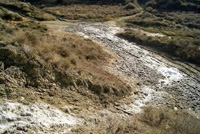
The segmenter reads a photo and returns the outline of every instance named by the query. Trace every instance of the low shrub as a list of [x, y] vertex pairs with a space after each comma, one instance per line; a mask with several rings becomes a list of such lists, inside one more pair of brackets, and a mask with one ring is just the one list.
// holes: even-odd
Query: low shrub
[[122, 37], [129, 40], [137, 43], [140, 45], [142, 45], [150, 47], [158, 51], [161, 51], [171, 55], [174, 56], [178, 57], [183, 60], [186, 60], [193, 63], [200, 64], [199, 57], [200, 59], [200, 53], [198, 49], [198, 47], [199, 45], [194, 44], [197, 42], [186, 39], [182, 39], [178, 37], [170, 38], [166, 36], [162, 37], [151, 37], [151, 38], [147, 35], [141, 34], [134, 31], [126, 31], [128, 32], [118, 34], [118, 36]]
[[140, 115], [140, 120], [151, 126], [147, 131], [147, 134], [160, 134], [158, 133], [166, 134], [175, 134], [179, 133], [184, 134], [196, 134], [200, 132], [200, 120], [195, 117], [194, 117], [183, 111], [176, 111], [165, 108], [155, 108], [150, 106], [145, 108], [144, 111], [145, 112]]

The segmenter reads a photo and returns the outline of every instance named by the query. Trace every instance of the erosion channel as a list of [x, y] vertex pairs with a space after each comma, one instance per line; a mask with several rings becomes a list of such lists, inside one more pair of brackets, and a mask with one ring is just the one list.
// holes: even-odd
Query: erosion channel
[[120, 107], [129, 112], [140, 112], [142, 107], [150, 104], [157, 107], [163, 106], [165, 105], [173, 109], [183, 109], [187, 110], [192, 113], [194, 112], [198, 116], [200, 116], [200, 81], [194, 75], [192, 76], [185, 73], [176, 67], [178, 66], [171, 62], [166, 58], [164, 58], [153, 52], [144, 49], [140, 47], [135, 43], [132, 43], [117, 36], [116, 33], [121, 32], [122, 28], [115, 26], [109, 26], [104, 24], [98, 23], [77, 23], [76, 25], [62, 28], [67, 32], [75, 33], [82, 36], [99, 42], [105, 46], [109, 49], [117, 54], [120, 59], [116, 65], [115, 69], [128, 76], [139, 79], [143, 82], [143, 86], [139, 89], [138, 88], [139, 97], [135, 99], [133, 97], [129, 106], [125, 104]]

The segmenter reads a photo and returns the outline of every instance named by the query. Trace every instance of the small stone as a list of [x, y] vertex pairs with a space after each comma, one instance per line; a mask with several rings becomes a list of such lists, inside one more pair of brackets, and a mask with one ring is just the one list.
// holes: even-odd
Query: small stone
[[70, 109], [66, 107], [64, 109], [65, 114], [66, 113], [70, 113]]
[[24, 99], [24, 97], [20, 97], [20, 101], [23, 101]]
[[22, 116], [32, 116], [32, 114], [23, 112], [19, 114]]
[[134, 92], [135, 95], [139, 95], [139, 92], [137, 91]]
[[50, 97], [54, 96], [54, 93], [49, 91], [48, 93]]
[[28, 130], [23, 127], [17, 127], [17, 130], [27, 132], [27, 131]]

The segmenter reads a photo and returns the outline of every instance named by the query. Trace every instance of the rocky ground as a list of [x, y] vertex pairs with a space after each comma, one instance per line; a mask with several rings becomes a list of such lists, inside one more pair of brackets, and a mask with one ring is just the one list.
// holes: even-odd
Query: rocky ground
[[29, 133], [50, 133], [48, 132], [55, 133], [66, 133], [70, 131], [72, 127], [76, 125], [80, 125], [83, 123], [82, 120], [65, 113], [56, 108], [44, 103], [40, 103], [34, 104], [29, 106], [18, 103], [5, 101], [2, 101], [0, 105], [0, 114], [1, 120], [0, 129], [1, 127], [0, 133]]
[[[74, 33], [93, 40], [101, 45], [109, 53], [118, 56], [112, 61], [112, 65], [103, 66], [105, 71], [121, 79], [125, 82], [132, 88], [137, 89], [130, 95], [117, 100], [113, 103], [105, 102], [104, 98], [98, 97], [86, 87], [83, 86], [91, 83], [87, 80], [80, 81], [78, 75], [73, 76], [77, 78], [70, 78], [75, 82], [64, 89], [58, 82], [53, 82], [57, 79], [69, 78], [69, 76], [62, 74], [56, 75], [55, 73], [40, 67], [39, 61], [33, 59], [29, 64], [18, 62], [19, 60], [23, 61], [24, 56], [16, 55], [15, 60], [10, 63], [16, 65], [12, 67], [9, 63], [1, 62], [0, 67], [1, 76], [0, 80], [1, 88], [1, 95], [5, 97], [0, 102], [0, 123], [1, 133], [86, 133], [91, 132], [104, 134], [105, 133], [121, 131], [128, 133], [132, 132], [139, 133], [147, 133], [143, 123], [137, 121], [138, 117], [134, 117], [140, 115], [145, 107], [150, 105], [156, 107], [167, 107], [176, 111], [184, 110], [196, 117], [199, 118], [199, 94], [200, 84], [195, 75], [190, 76], [179, 70], [175, 64], [160, 56], [150, 51], [148, 51], [115, 35], [118, 31], [122, 31], [121, 27], [105, 25], [100, 23], [96, 24], [86, 23], [75, 23], [61, 29], [64, 31]], [[15, 52], [14, 46], [7, 46], [2, 46], [1, 51], [10, 55], [9, 57], [11, 61]], [[33, 67], [32, 71], [38, 75], [36, 79], [27, 76], [26, 72], [19, 67], [23, 65], [27, 68]], [[93, 85], [94, 89], [102, 88], [104, 91], [104, 87]], [[60, 26], [55, 26], [56, 30], [60, 31]], [[37, 74], [38, 68], [42, 70]], [[41, 72], [44, 73], [42, 78]], [[34, 82], [31, 80], [39, 80]], [[34, 87], [39, 84], [39, 87]], [[180, 131], [185, 129], [180, 128]], [[62, 23], [61, 27], [65, 25]], [[36, 85], [30, 85], [31, 83]], [[195, 129], [198, 131], [198, 127]], [[185, 123], [190, 123], [186, 121]]]
[[169, 61], [153, 53], [141, 48], [136, 45], [138, 44], [131, 43], [116, 36], [115, 33], [121, 29], [118, 27], [113, 27], [83, 23], [80, 23], [75, 26], [69, 27], [65, 27], [64, 31], [76, 33], [85, 37], [86, 38], [91, 38], [100, 42], [113, 51], [117, 53], [120, 58], [120, 60], [116, 66], [116, 69], [125, 74], [131, 76], [140, 80], [145, 84], [141, 89], [138, 89], [138, 93], [140, 94], [141, 98], [135, 102], [133, 100], [133, 107], [137, 106], [140, 107], [149, 103], [158, 106], [166, 105], [172, 108], [179, 109], [187, 109], [190, 111], [194, 111], [199, 117], [200, 111], [199, 107], [200, 107], [199, 101], [200, 91], [200, 83], [196, 77], [196, 79], [191, 77], [177, 69], [175, 64], [169, 65]]
[[[163, 57], [161, 52], [154, 52], [150, 49], [141, 47], [140, 44], [130, 42], [119, 37], [117, 33], [124, 31], [127, 27], [127, 19], [136, 18], [144, 13], [137, 0], [123, 5], [116, 6], [110, 5], [103, 6], [99, 5], [90, 6], [86, 5], [70, 5], [67, 10], [64, 5], [61, 10], [63, 14], [51, 15], [53, 14], [45, 12], [45, 6], [38, 3], [21, 2], [17, 0], [0, 0], [0, 107], [0, 133], [4, 134], [15, 133], [23, 134], [27, 133], [34, 134], [52, 133], [65, 134], [134, 134], [172, 134], [176, 133], [187, 134], [196, 134], [200, 132], [200, 80], [200, 71], [192, 64], [186, 64], [183, 62], [173, 61], [173, 58]], [[89, 22], [71, 21], [64, 19], [64, 14], [71, 13], [79, 19], [78, 12], [83, 16], [82, 11], [86, 10], [84, 19], [88, 20], [99, 19], [98, 15], [105, 14], [106, 21], [120, 16], [124, 16], [111, 21], [103, 22]], [[132, 27], [133, 31], [149, 37], [165, 37], [165, 34], [154, 32], [136, 27]], [[95, 7], [96, 17], [91, 13], [91, 7]], [[191, 26], [199, 26], [194, 24], [199, 20], [195, 18], [195, 23]], [[123, 9], [115, 12], [116, 7]], [[82, 9], [73, 11], [76, 7]], [[132, 12], [135, 8], [138, 12]], [[52, 7], [53, 12], [56, 7]], [[192, 14], [198, 18], [198, 15]], [[128, 10], [123, 13], [121, 11]]]

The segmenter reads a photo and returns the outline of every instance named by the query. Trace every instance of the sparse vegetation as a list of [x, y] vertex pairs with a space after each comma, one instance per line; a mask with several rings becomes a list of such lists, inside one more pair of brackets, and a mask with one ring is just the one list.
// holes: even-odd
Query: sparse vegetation
[[[199, 40], [198, 38], [196, 39], [191, 39], [186, 37], [184, 38], [178, 36], [168, 37], [169, 36], [159, 37], [160, 36], [151, 37], [147, 35], [135, 32], [135, 31], [128, 30], [126, 31], [128, 32], [119, 34], [119, 36], [120, 36], [129, 40], [136, 42], [140, 45], [142, 45], [150, 47], [156, 50], [165, 52], [174, 56], [180, 57], [182, 59], [187, 60], [194, 63], [199, 64], [200, 53], [199, 48], [199, 43], [198, 45]], [[176, 32], [181, 32], [177, 34], [183, 33], [192, 34], [194, 36], [196, 36], [196, 32], [197, 32], [198, 35], [200, 31], [192, 31], [189, 33], [189, 31], [186, 32], [177, 30]], [[163, 33], [168, 33], [165, 30]], [[169, 31], [168, 34], [172, 35], [170, 34]]]
[[146, 132], [148, 134], [161, 134], [159, 133], [166, 134], [175, 134], [179, 133], [184, 134], [196, 134], [200, 132], [200, 121], [194, 117], [182, 111], [176, 111], [170, 110], [166, 108], [161, 109], [161, 108], [146, 107], [143, 114], [141, 115], [140, 120], [150, 126]]
[[95, 133], [102, 134], [129, 134], [129, 133], [133, 134], [137, 134], [144, 133], [144, 129], [142, 128], [142, 124], [139, 122], [135, 116], [125, 117], [123, 115], [117, 114], [109, 114], [109, 116], [108, 117], [104, 117], [100, 120], [98, 121], [94, 127], [90, 127], [86, 128], [85, 127], [77, 129], [72, 130], [72, 133], [69, 134], [73, 134], [76, 133], [81, 134]]
[[119, 114], [109, 114], [109, 117], [105, 118], [101, 118], [103, 119], [97, 123], [96, 123], [95, 127], [89, 129], [83, 128], [73, 130], [72, 133], [81, 133], [83, 134], [92, 133], [109, 134], [107, 133], [116, 134], [168, 134], [175, 134], [179, 133], [184, 134], [196, 134], [200, 132], [200, 120], [182, 111], [178, 111], [170, 110], [167, 108], [157, 108], [150, 106], [144, 108], [144, 112], [136, 116], [135, 115], [131, 116], [125, 117]]
[[[2, 0], [0, 3], [0, 98], [17, 101], [26, 105], [37, 102], [46, 102], [59, 108], [66, 113], [78, 115], [86, 121], [83, 126], [77, 126], [78, 128], [72, 129], [71, 133], [90, 134], [100, 133], [101, 134], [158, 134], [196, 134], [200, 133], [200, 121], [194, 117], [183, 111], [179, 110], [176, 111], [165, 108], [145, 107], [143, 113], [136, 115], [127, 114], [125, 111], [115, 109], [116, 102], [131, 94], [133, 89], [118, 77], [103, 69], [106, 65], [113, 66], [108, 63], [110, 59], [116, 60], [103, 47], [91, 40], [72, 34], [61, 31], [54, 31], [43, 25], [39, 21], [57, 19], [54, 15], [68, 19], [77, 20], [107, 21], [119, 17], [133, 15], [142, 10], [137, 0], [129, 1], [131, 0], [97, 1], [87, 1], [90, 5], [85, 5], [81, 2], [72, 0], [72, 3], [79, 3], [74, 5], [58, 5], [69, 1], [62, 0], [53, 0], [52, 3], [59, 4], [54, 7], [44, 7], [43, 10], [36, 7], [29, 3], [20, 2], [17, 0]], [[125, 21], [128, 27], [124, 33], [120, 33], [119, 36], [129, 39], [141, 45], [149, 46], [157, 50], [162, 51], [185, 60], [200, 64], [200, 23], [199, 14], [196, 10], [199, 8], [196, 0], [191, 3], [185, 0], [183, 1], [177, 0], [171, 3], [166, 1], [161, 3], [157, 0], [146, 4], [144, 13], [135, 16]], [[177, 12], [159, 11], [163, 3], [173, 7], [178, 6]], [[179, 12], [186, 8], [190, 11], [196, 12]], [[158, 33], [163, 36], [152, 36], [152, 33]], [[65, 108], [66, 104], [73, 108]], [[144, 4], [149, 0], [143, 0]], [[143, 85], [138, 82], [138, 86]], [[139, 94], [138, 91], [134, 97]], [[88, 117], [82, 117], [88, 114]], [[113, 1], [114, 5], [110, 5]], [[96, 115], [100, 117], [94, 118]], [[29, 1], [34, 3], [34, 0]]]
[[[44, 20], [55, 20], [56, 18], [56, 17], [41, 10], [40, 9], [33, 6], [29, 3], [27, 3], [16, 1], [0, 1], [0, 6], [1, 6], [8, 9], [12, 12], [15, 12], [21, 15], [33, 18], [41, 21]], [[13, 14], [7, 14], [9, 15], [5, 16], [6, 17], [13, 18]], [[15, 17], [16, 19], [16, 14]]]
[[[199, 22], [198, 24], [199, 19], [195, 19], [197, 15], [197, 14], [188, 13], [172, 12], [162, 12], [154, 11], [153, 13], [151, 9], [150, 12], [145, 12], [139, 15], [134, 17], [127, 20], [126, 21], [127, 26], [132, 27], [137, 29], [141, 29], [148, 32], [153, 33], [157, 33], [165, 35], [163, 36], [150, 36], [147, 34], [145, 34], [135, 30], [128, 29], [123, 33], [119, 34], [120, 36], [130, 40], [136, 42], [140, 45], [142, 45], [150, 47], [156, 50], [161, 51], [166, 53], [180, 58], [181, 59], [198, 64], [200, 64], [199, 58], [200, 58], [199, 44], [200, 40], [200, 31], [198, 28]], [[177, 14], [184, 16], [181, 20], [180, 17], [176, 16], [179, 15]], [[190, 20], [190, 25], [188, 21], [183, 21], [184, 19], [186, 20]], [[193, 15], [191, 18], [191, 14]]]
[[172, 10], [170, 11], [174, 10], [189, 11], [199, 12], [200, 6], [200, 4], [198, 0], [175, 0], [171, 1], [165, 0], [159, 1], [161, 0], [150, 0], [146, 3], [146, 7], [151, 7], [161, 10], [165, 9], [164, 10], [168, 9], [166, 10]]
[[[98, 60], [101, 54], [104, 58], [106, 55], [100, 47], [90, 40], [80, 38], [75, 35], [72, 35], [68, 34], [62, 35], [60, 34], [59, 36], [55, 35], [42, 34], [36, 31], [29, 32], [25, 32], [19, 31], [20, 32], [16, 33], [16, 38], [13, 39], [14, 42], [18, 44], [23, 48], [26, 53], [32, 56], [35, 55], [39, 55], [48, 63], [52, 63], [56, 65], [56, 66], [60, 68], [67, 69], [71, 65], [82, 66], [78, 63], [85, 62], [88, 60], [94, 60], [94, 61]], [[79, 38], [79, 40], [76, 39]]]
[[[110, 74], [102, 69], [102, 66], [108, 64], [108, 59], [111, 56], [103, 50], [101, 46], [89, 39], [85, 39], [82, 37], [76, 35], [63, 32], [56, 33], [49, 31], [47, 27], [35, 21], [27, 21], [11, 22], [4, 20], [1, 24], [2, 33], [1, 38], [1, 47], [3, 47], [0, 51], [0, 60], [6, 61], [6, 68], [14, 65], [22, 68], [23, 72], [27, 74], [28, 78], [27, 85], [38, 88], [49, 84], [41, 82], [41, 79], [47, 78], [42, 76], [46, 70], [54, 70], [53, 73], [55, 75], [56, 79], [48, 81], [54, 81], [58, 82], [62, 86], [68, 88], [75, 86], [78, 92], [89, 98], [98, 102], [101, 101], [104, 103], [112, 102], [117, 99], [129, 94], [132, 89], [128, 88], [121, 80]], [[11, 92], [7, 95], [10, 99], [14, 98]], [[12, 92], [17, 94], [14, 96], [20, 96], [20, 92]], [[44, 70], [42, 72], [40, 66], [43, 66]], [[76, 87], [81, 86], [80, 90]], [[6, 25], [4, 21], [8, 22]], [[97, 99], [98, 97], [102, 100]]]
[[140, 11], [138, 8], [130, 9], [126, 9], [122, 6], [116, 5], [69, 5], [67, 6], [44, 7], [44, 11], [49, 12], [58, 16], [63, 17], [67, 19], [76, 20], [96, 20], [105, 21], [110, 20], [117, 17], [132, 15], [139, 12]]

